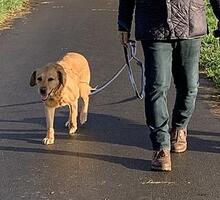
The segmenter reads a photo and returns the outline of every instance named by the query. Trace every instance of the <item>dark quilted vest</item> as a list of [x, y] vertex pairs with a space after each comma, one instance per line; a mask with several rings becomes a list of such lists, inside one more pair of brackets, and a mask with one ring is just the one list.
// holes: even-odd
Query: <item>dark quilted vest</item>
[[[203, 35], [207, 33], [207, 28], [205, 12], [205, 5], [203, 0], [136, 0], [135, 3], [136, 8], [135, 11], [135, 29], [136, 39], [141, 40], [150, 40], [179, 39], [185, 39], [198, 37]], [[120, 23], [125, 29], [129, 29], [129, 22], [123, 21], [125, 19], [129, 19], [123, 11], [123, 5], [121, 5], [121, 10], [119, 10], [119, 31], [120, 29]], [[131, 2], [133, 0], [125, 0]], [[128, 25], [128, 27], [125, 26]]]

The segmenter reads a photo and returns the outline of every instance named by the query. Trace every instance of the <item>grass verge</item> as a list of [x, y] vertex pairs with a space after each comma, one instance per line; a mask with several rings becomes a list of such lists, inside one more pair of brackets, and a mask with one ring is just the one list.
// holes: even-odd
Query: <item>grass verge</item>
[[16, 17], [22, 16], [24, 9], [25, 11], [28, 6], [28, 4], [29, 0], [0, 0], [0, 28], [6, 27], [7, 29], [8, 25], [8, 22], [12, 19]]
[[214, 38], [213, 34], [211, 33], [216, 29], [217, 25], [217, 20], [213, 13], [211, 6], [208, 0], [206, 0], [207, 8], [207, 17], [209, 30], [210, 34], [209, 34], [203, 38], [202, 45], [201, 56], [200, 65], [202, 70], [206, 71], [208, 77], [212, 79], [216, 84], [216, 85], [220, 87], [220, 48], [219, 39]]

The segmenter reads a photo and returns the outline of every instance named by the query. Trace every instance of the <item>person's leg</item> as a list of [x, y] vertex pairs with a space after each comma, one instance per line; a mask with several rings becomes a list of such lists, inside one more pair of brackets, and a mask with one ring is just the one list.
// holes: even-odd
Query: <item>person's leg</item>
[[172, 150], [174, 152], [184, 152], [187, 147], [186, 138], [187, 130], [187, 126], [194, 110], [195, 106], [195, 102], [198, 90], [199, 80], [199, 58], [200, 54], [201, 38], [198, 39], [180, 40], [176, 42], [176, 47], [174, 48], [172, 72], [173, 72], [174, 81], [176, 88], [176, 99], [173, 111], [172, 118], [172, 128], [171, 132]]
[[145, 108], [146, 118], [147, 124], [151, 132], [150, 137], [152, 142], [153, 150], [160, 151], [158, 150], [165, 149], [170, 150], [170, 139], [168, 122], [169, 120], [169, 116], [167, 106], [167, 90], [169, 89], [172, 75], [171, 69], [172, 59], [172, 46], [171, 42], [149, 41], [142, 41], [142, 43], [145, 59], [145, 75], [146, 79], [145, 98]]
[[176, 99], [172, 117], [172, 127], [179, 128], [186, 128], [188, 124], [194, 110], [195, 106], [195, 102], [198, 90], [199, 80], [199, 61], [201, 42], [201, 38], [197, 39], [193, 39], [183, 40], [178, 41], [177, 47], [176, 47], [173, 59], [173, 65], [172, 70], [175, 84], [176, 88]]
[[168, 122], [169, 122], [169, 116], [167, 106], [167, 90], [169, 89], [172, 75], [171, 69], [172, 63], [172, 51], [173, 47], [171, 42], [147, 41], [142, 41], [143, 48], [145, 57], [145, 75], [146, 79], [145, 96], [145, 108], [146, 118], [147, 124], [151, 131], [150, 136], [154, 152], [152, 160], [151, 165], [152, 170], [171, 171], [170, 145], [170, 138]]

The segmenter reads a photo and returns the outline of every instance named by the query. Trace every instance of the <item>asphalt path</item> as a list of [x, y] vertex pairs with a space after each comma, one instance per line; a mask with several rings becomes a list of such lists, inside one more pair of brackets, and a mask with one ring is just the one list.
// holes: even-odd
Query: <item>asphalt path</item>
[[[100, 85], [109, 79], [124, 63], [122, 49], [117, 38], [117, 11], [118, 1], [114, 0], [50, 0], [46, 1], [40, 1], [32, 8], [31, 13], [22, 18], [15, 21], [11, 29], [0, 32], [0, 178], [0, 200], [37, 200], [41, 199], [60, 200], [177, 200], [220, 200], [220, 117], [211, 109], [210, 96], [214, 98], [206, 80], [202, 78], [196, 110], [189, 126], [189, 148], [186, 153], [178, 155], [172, 154], [172, 172], [168, 173], [158, 172], [151, 172], [150, 167], [152, 153], [148, 130], [145, 125], [144, 108], [143, 101], [133, 99], [133, 95], [126, 71], [121, 74], [119, 78], [101, 93], [91, 97], [88, 122], [84, 127], [79, 127], [78, 134], [74, 139], [68, 137], [64, 124], [67, 119], [67, 109], [63, 108], [56, 112], [55, 126], [56, 130], [56, 140], [54, 145], [46, 146], [41, 144], [41, 140], [45, 135], [46, 126], [43, 106], [37, 93], [37, 89], [29, 86], [30, 75], [34, 69], [47, 63], [55, 61], [67, 52], [72, 51], [81, 53], [87, 57], [91, 67], [92, 78], [91, 82], [92, 86]], [[174, 91], [172, 87], [169, 96], [169, 108], [171, 112], [174, 99]], [[142, 58], [141, 48], [139, 43], [138, 56]], [[138, 81], [139, 70], [135, 69], [135, 76]]]

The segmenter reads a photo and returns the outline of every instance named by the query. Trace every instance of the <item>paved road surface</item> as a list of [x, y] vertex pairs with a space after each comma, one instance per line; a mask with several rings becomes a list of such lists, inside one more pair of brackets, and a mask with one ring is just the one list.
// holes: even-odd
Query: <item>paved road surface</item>
[[[196, 111], [189, 127], [189, 151], [180, 155], [172, 155], [173, 169], [172, 173], [160, 173], [150, 171], [151, 147], [148, 136], [149, 132], [145, 126], [143, 101], [131, 101], [119, 102], [134, 96], [125, 72], [108, 88], [103, 92], [91, 98], [89, 120], [87, 124], [78, 130], [78, 136], [73, 139], [68, 138], [64, 123], [68, 117], [66, 108], [59, 110], [56, 114], [56, 125], [57, 135], [56, 144], [49, 146], [45, 146], [40, 143], [45, 134], [45, 119], [42, 105], [35, 88], [29, 88], [29, 79], [32, 71], [37, 67], [56, 60], [67, 52], [72, 51], [80, 52], [86, 56], [91, 64], [92, 78], [92, 86], [99, 85], [110, 78], [119, 67], [124, 63], [122, 51], [117, 39], [117, 30], [116, 25], [118, 0], [49, 0], [39, 2], [27, 16], [22, 19], [16, 20], [12, 29], [0, 32], [0, 164], [0, 200], [37, 200], [41, 199], [60, 200], [176, 200], [220, 200], [220, 174], [219, 170], [220, 162], [220, 118], [211, 112], [206, 96], [208, 90], [204, 89], [202, 83]], [[173, 105], [173, 88], [169, 95], [170, 107]], [[139, 49], [139, 57], [141, 57], [141, 49]]]

